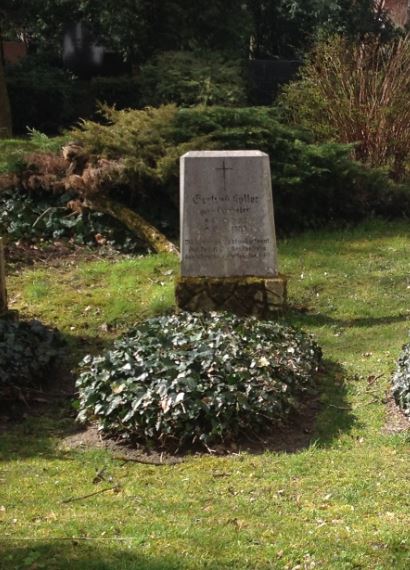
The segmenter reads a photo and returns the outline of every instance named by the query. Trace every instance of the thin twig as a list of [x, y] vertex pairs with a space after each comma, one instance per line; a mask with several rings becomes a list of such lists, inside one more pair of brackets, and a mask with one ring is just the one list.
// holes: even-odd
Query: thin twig
[[62, 504], [72, 503], [70, 502], [78, 501], [92, 497], [96, 495], [101, 494], [108, 491], [113, 491], [118, 489], [118, 485], [100, 490], [83, 496], [77, 497], [72, 497], [64, 500], [63, 499]]
[[63, 207], [49, 207], [36, 219], [32, 226], [33, 228], [51, 211], [57, 210], [58, 209], [67, 209]]
[[182, 463], [182, 460], [177, 460], [175, 459], [171, 461], [167, 462], [162, 462], [162, 453], [161, 455], [161, 461], [141, 459], [140, 458], [123, 456], [113, 456], [113, 459], [116, 460], [126, 462], [134, 462], [146, 465], [161, 466], [168, 466], [177, 464]]
[[355, 409], [366, 406], [376, 404], [384, 404], [384, 398], [380, 399], [381, 398], [375, 398], [371, 400], [369, 400], [369, 401], [356, 404], [353, 409]]

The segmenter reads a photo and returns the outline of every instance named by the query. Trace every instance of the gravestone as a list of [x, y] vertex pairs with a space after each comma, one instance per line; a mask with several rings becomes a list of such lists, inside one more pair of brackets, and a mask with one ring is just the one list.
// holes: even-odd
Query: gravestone
[[103, 46], [97, 44], [95, 37], [91, 29], [83, 22], [78, 22], [67, 25], [64, 30], [62, 55], [63, 65], [74, 73], [81, 79], [90, 79], [97, 76], [106, 76], [110, 77], [130, 73], [131, 69], [129, 64], [124, 61], [120, 54], [114, 52]]
[[284, 305], [286, 301], [286, 279], [278, 271], [269, 156], [259, 151], [194, 151], [186, 154], [180, 159], [181, 201], [181, 274], [176, 285], [176, 301], [179, 308], [192, 311], [227, 310], [237, 313], [264, 316]]
[[2, 238], [0, 238], [0, 317], [7, 312], [7, 296], [6, 287], [5, 268], [4, 247]]
[[86, 25], [82, 22], [78, 22], [67, 26], [64, 33], [62, 58], [64, 66], [71, 70], [82, 79], [90, 78], [98, 70], [102, 67], [103, 61], [104, 51], [103, 47], [95, 44], [92, 35]]

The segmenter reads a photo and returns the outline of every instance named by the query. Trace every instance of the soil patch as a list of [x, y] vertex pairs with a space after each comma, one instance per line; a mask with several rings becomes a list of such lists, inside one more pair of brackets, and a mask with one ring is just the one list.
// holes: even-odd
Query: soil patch
[[390, 396], [387, 403], [387, 416], [386, 423], [383, 429], [383, 432], [391, 435], [408, 431], [410, 432], [410, 417], [406, 416], [400, 407], [396, 403], [391, 395]]
[[189, 449], [177, 454], [152, 451], [147, 452], [145, 448], [137, 446], [132, 446], [123, 442], [102, 436], [95, 425], [90, 425], [85, 429], [69, 435], [61, 441], [60, 448], [66, 451], [73, 449], [104, 449], [110, 451], [116, 459], [126, 462], [133, 461], [140, 463], [156, 465], [167, 465], [179, 463], [189, 456], [199, 456], [212, 454], [218, 456], [236, 455], [240, 453], [262, 454], [267, 451], [293, 453], [306, 448], [310, 445], [317, 415], [320, 408], [319, 399], [315, 397], [305, 403], [298, 413], [290, 416], [285, 424], [274, 428], [269, 432], [257, 438], [244, 439], [228, 445], [219, 444], [214, 446], [209, 450]]
[[6, 253], [6, 257], [9, 271], [19, 271], [22, 267], [43, 265], [57, 267], [72, 265], [76, 265], [81, 262], [123, 258], [128, 255], [107, 246], [103, 246], [96, 248], [75, 245], [67, 241], [57, 241], [37, 244], [19, 242], [7, 244]]

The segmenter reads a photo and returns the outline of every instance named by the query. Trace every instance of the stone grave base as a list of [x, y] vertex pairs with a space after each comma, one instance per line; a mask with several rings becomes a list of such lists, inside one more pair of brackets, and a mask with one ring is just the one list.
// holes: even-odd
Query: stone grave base
[[280, 275], [274, 278], [252, 277], [231, 277], [223, 278], [201, 277], [181, 277], [177, 279], [175, 292], [177, 308], [191, 312], [228, 311], [240, 315], [253, 315], [261, 318], [266, 317], [285, 306], [287, 298], [287, 279]]

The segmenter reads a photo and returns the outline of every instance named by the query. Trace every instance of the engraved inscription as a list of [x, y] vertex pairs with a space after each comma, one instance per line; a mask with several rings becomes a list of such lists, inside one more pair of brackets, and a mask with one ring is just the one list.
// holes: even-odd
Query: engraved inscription
[[[219, 258], [230, 259], [234, 258], [247, 259], [265, 258], [269, 253], [268, 248], [271, 240], [250, 237], [251, 229], [247, 220], [247, 216], [251, 211], [253, 206], [259, 204], [260, 196], [247, 192], [239, 193], [235, 192], [230, 195], [205, 194], [197, 193], [192, 197], [192, 203], [194, 207], [198, 207], [196, 215], [197, 229], [201, 235], [199, 239], [184, 239], [185, 259], [200, 259]], [[240, 238], [225, 240], [222, 244], [208, 236], [218, 231], [221, 225], [227, 227], [234, 236], [240, 234]], [[224, 176], [227, 169], [223, 168]]]
[[181, 231], [182, 275], [224, 276], [235, 275], [254, 275], [273, 276], [277, 274], [276, 265], [276, 248], [271, 189], [269, 162], [268, 156], [256, 151], [206, 151], [189, 153], [181, 158], [181, 192], [182, 216]]
[[217, 242], [205, 240], [201, 242], [194, 240], [184, 240], [186, 254], [184, 255], [188, 259], [196, 259], [219, 258], [227, 259], [232, 258], [251, 259], [264, 258], [269, 254], [268, 247], [271, 241], [268, 239], [264, 240], [258, 239], [252, 240], [232, 240], [224, 243], [223, 245]]

